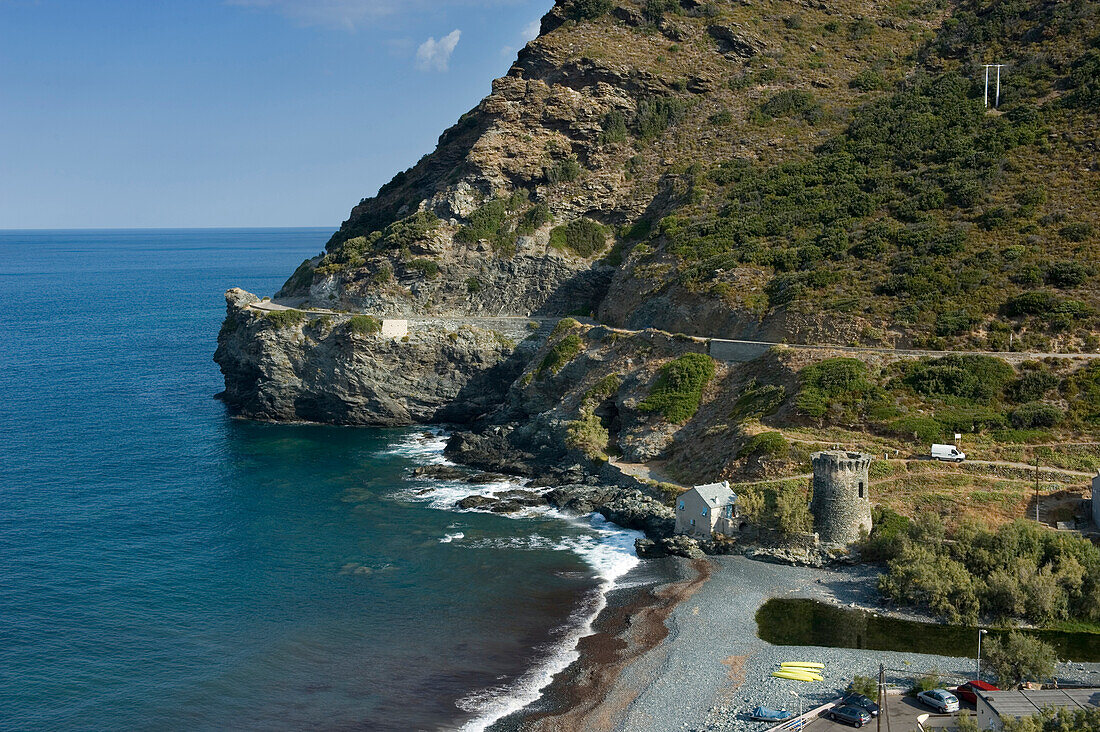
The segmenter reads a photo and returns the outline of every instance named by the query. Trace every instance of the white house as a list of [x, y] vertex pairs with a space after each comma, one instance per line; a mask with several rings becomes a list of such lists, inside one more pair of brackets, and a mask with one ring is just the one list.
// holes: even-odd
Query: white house
[[737, 497], [727, 481], [718, 483], [696, 486], [677, 496], [675, 511], [676, 515], [675, 526], [675, 533], [709, 537], [713, 533], [732, 535], [739, 531], [739, 514], [737, 508]]

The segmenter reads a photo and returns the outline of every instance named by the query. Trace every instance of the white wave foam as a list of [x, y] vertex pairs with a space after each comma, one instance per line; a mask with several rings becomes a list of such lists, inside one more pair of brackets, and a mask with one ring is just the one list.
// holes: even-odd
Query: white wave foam
[[427, 464], [446, 465], [453, 465], [453, 463], [445, 458], [443, 454], [449, 435], [446, 431], [438, 428], [433, 428], [408, 434], [389, 446], [385, 451], [386, 454], [399, 455], [417, 459]]
[[[569, 516], [547, 507], [538, 507], [504, 517], [521, 518], [536, 515], [548, 516], [585, 529], [590, 533], [553, 540], [537, 534], [499, 539], [488, 539], [460, 543], [465, 548], [495, 548], [572, 551], [593, 569], [601, 581], [594, 593], [582, 601], [562, 630], [557, 642], [545, 648], [546, 656], [512, 683], [473, 692], [457, 702], [458, 708], [477, 715], [460, 729], [464, 732], [482, 732], [498, 720], [535, 702], [553, 677], [579, 658], [577, 647], [580, 640], [593, 633], [593, 623], [607, 603], [606, 596], [622, 577], [640, 562], [634, 551], [634, 541], [644, 535], [640, 532], [624, 529], [595, 514], [585, 518]], [[490, 496], [523, 487], [526, 481], [513, 481], [478, 484], [425, 478], [413, 481], [413, 486], [397, 494], [404, 500], [428, 503], [432, 508], [455, 511], [457, 501], [469, 495]], [[435, 428], [430, 438], [422, 433], [410, 434], [390, 447], [388, 453], [405, 456], [425, 464], [454, 465], [443, 456], [448, 434]], [[464, 538], [463, 532], [453, 532], [440, 539], [443, 544]]]
[[[598, 591], [573, 614], [560, 640], [548, 650], [547, 656], [511, 684], [477, 691], [458, 701], [459, 708], [478, 715], [462, 727], [463, 732], [482, 732], [495, 722], [525, 707], [538, 699], [553, 677], [579, 658], [577, 647], [580, 640], [593, 633], [593, 622], [606, 605], [606, 594], [616, 586], [617, 580], [638, 564], [639, 560], [634, 551], [634, 540], [643, 536], [640, 532], [623, 529], [593, 514], [586, 522], [596, 535], [565, 538], [552, 548], [568, 549], [575, 552], [596, 571], [601, 580]], [[560, 518], [571, 523], [582, 524], [582, 520], [558, 514]]]

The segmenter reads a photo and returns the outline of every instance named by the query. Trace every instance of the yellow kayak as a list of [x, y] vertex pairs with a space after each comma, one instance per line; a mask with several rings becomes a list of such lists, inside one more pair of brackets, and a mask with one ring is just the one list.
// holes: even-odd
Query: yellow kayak
[[783, 668], [792, 668], [815, 669], [824, 669], [825, 667], [823, 663], [807, 662], [783, 662], [779, 665]]
[[823, 677], [808, 670], [800, 671], [792, 668], [790, 669], [782, 669], [771, 674], [773, 677], [793, 680], [807, 682], [812, 682], [823, 681]]

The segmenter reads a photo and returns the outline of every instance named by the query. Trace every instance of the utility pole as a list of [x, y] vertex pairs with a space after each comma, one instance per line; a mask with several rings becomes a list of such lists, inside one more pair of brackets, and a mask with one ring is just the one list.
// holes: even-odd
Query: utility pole
[[985, 80], [984, 103], [985, 108], [989, 109], [989, 84], [990, 68], [996, 68], [995, 87], [995, 95], [994, 108], [999, 107], [1000, 81], [1001, 69], [1005, 64], [985, 64]]
[[886, 717], [886, 726], [887, 732], [890, 732], [890, 725], [889, 714], [886, 696], [885, 671], [884, 663], [880, 663], [878, 690], [878, 698], [877, 702], [880, 709], [877, 724], [877, 728], [878, 732], [882, 732], [882, 726], [883, 718]]

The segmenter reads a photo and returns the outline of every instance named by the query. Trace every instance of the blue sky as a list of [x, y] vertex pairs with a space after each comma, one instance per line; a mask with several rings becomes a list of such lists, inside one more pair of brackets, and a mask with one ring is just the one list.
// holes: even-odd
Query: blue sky
[[338, 226], [353, 205], [433, 148], [439, 133], [490, 91], [490, 80], [504, 73], [553, 0], [0, 0], [0, 228], [198, 227], [213, 226]]

